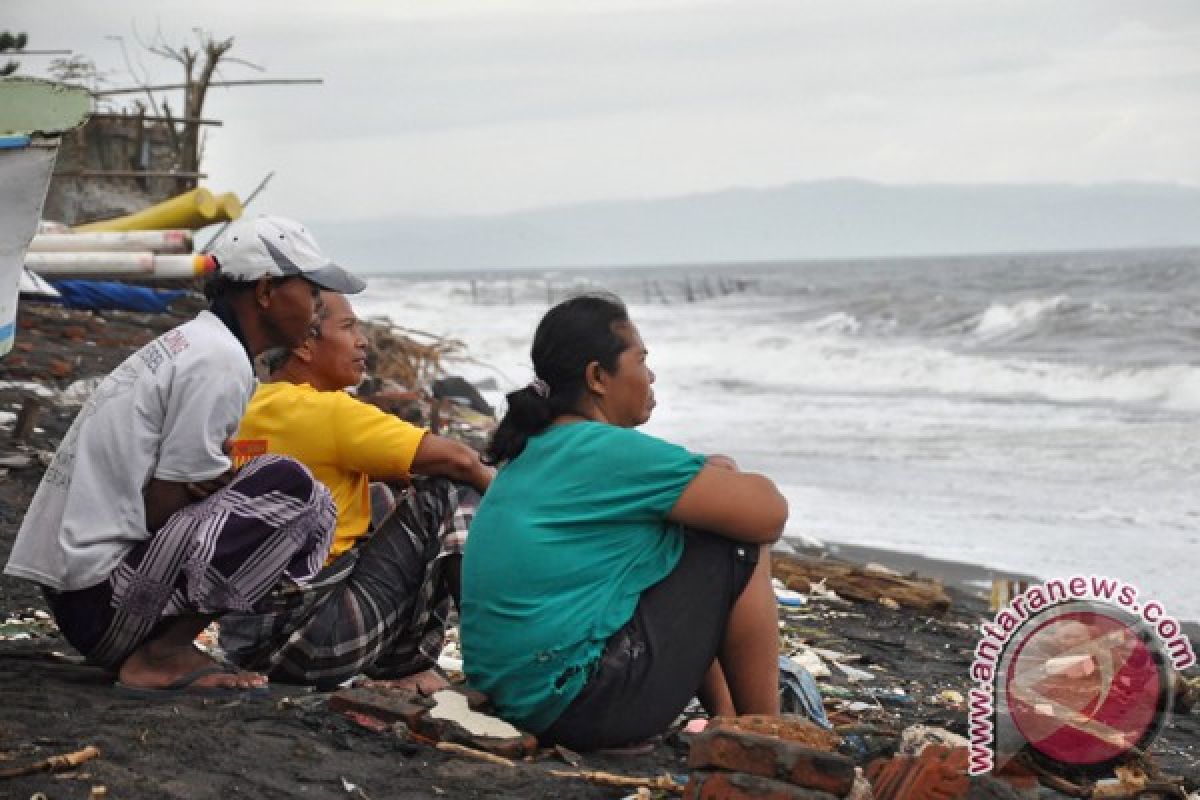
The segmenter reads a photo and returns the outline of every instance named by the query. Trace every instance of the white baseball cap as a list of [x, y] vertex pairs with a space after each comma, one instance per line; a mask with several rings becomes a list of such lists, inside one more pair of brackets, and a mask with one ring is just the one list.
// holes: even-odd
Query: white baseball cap
[[324, 255], [310, 232], [300, 223], [285, 217], [262, 215], [252, 219], [244, 219], [232, 224], [212, 252], [220, 274], [232, 281], [249, 282], [265, 277], [301, 277], [324, 289], [346, 294], [358, 293], [366, 287], [365, 282], [337, 265]]

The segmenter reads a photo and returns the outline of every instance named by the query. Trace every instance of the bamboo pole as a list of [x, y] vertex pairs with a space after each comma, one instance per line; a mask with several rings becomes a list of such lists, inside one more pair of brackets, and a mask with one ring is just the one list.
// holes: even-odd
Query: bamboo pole
[[[215, 81], [207, 85], [211, 87], [226, 87], [260, 85], [303, 85], [324, 84], [324, 79], [262, 79]], [[150, 86], [124, 87], [115, 89], [99, 90], [90, 93], [95, 97], [100, 97], [154, 91], [188, 89], [192, 84], [183, 83]]]

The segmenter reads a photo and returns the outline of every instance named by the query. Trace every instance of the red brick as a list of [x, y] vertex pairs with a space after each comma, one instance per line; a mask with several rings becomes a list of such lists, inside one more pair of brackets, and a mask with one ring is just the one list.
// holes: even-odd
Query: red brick
[[851, 760], [839, 755], [810, 748], [796, 742], [761, 734], [718, 729], [700, 734], [692, 739], [689, 766], [693, 768], [713, 767], [765, 777], [804, 787], [824, 790], [840, 797], [848, 793], [853, 786], [855, 773]]
[[871, 782], [876, 800], [964, 800], [969, 788], [967, 773], [968, 752], [966, 747], [951, 748], [941, 745], [930, 744], [917, 756], [897, 756], [891, 759], [874, 761], [867, 767], [866, 774]]
[[747, 715], [735, 717], [717, 717], [712, 720], [707, 730], [730, 730], [776, 737], [801, 744], [814, 749], [833, 752], [841, 742], [840, 737], [831, 731], [821, 727], [805, 717], [789, 714], [779, 716], [761, 715]]
[[48, 371], [55, 377], [60, 378], [64, 378], [68, 376], [72, 373], [73, 369], [72, 365], [68, 362], [64, 360], [55, 358], [50, 360], [47, 365]]
[[805, 788], [759, 776], [740, 773], [698, 771], [691, 774], [683, 795], [684, 800], [837, 800], [836, 796], [823, 791]]
[[1010, 759], [991, 773], [993, 777], [1004, 781], [1020, 794], [1028, 796], [1036, 797], [1040, 783], [1038, 775], [1018, 759]]
[[433, 703], [417, 693], [408, 691], [351, 688], [340, 690], [332, 695], [329, 702], [330, 709], [339, 712], [353, 712], [372, 717], [387, 722], [403, 721], [414, 731], [419, 729], [423, 717], [427, 714]]

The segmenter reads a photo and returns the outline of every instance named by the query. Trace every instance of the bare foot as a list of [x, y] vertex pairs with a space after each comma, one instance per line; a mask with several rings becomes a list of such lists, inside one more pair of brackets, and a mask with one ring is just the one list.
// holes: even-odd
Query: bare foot
[[370, 688], [377, 688], [400, 689], [411, 691], [416, 691], [423, 695], [429, 696], [441, 690], [449, 687], [449, 682], [439, 673], [434, 668], [398, 679], [371, 680], [363, 682], [359, 685]]
[[[216, 661], [189, 643], [182, 647], [169, 645], [159, 641], [152, 641], [144, 644], [127, 658], [118, 672], [118, 681], [125, 686], [136, 688], [157, 689], [165, 688], [177, 680], [204, 667], [216, 665]], [[190, 686], [197, 688], [252, 689], [267, 686], [268, 680], [263, 674], [240, 671], [219, 672], [199, 677]]]

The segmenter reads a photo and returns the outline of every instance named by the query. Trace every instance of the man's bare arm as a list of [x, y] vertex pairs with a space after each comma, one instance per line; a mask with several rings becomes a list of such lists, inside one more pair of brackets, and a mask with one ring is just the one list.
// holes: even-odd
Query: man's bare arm
[[482, 493], [489, 485], [494, 473], [492, 469], [483, 464], [478, 453], [468, 446], [458, 441], [430, 433], [426, 433], [417, 449], [411, 468], [412, 473], [435, 477], [444, 477], [473, 486]]

